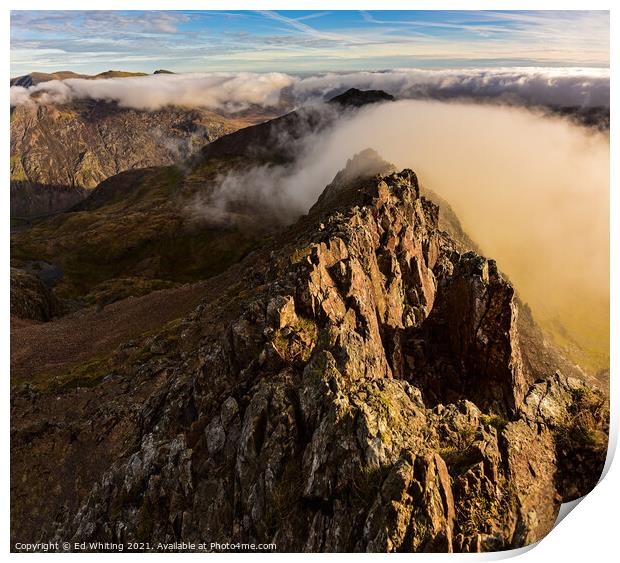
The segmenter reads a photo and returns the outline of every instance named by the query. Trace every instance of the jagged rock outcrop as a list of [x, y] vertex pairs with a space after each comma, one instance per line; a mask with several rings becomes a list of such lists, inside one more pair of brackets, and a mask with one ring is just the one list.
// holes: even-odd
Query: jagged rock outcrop
[[[358, 164], [354, 159], [326, 190], [306, 217], [209, 284], [218, 290], [174, 330], [133, 346], [146, 350], [132, 356], [120, 348], [101, 383], [93, 389], [74, 389], [61, 396], [79, 407], [69, 422], [57, 409], [42, 429], [41, 413], [47, 399], [26, 388], [13, 398], [14, 413], [23, 413], [13, 439], [15, 468], [52, 435], [61, 443], [69, 424], [73, 438], [56, 458], [60, 475], [73, 468], [78, 489], [49, 496], [47, 512], [14, 510], [13, 537], [22, 541], [44, 535], [66, 541], [146, 541], [155, 551], [159, 542], [188, 541], [275, 543], [279, 551], [492, 551], [522, 546], [542, 538], [553, 526], [561, 501], [589, 491], [600, 473], [605, 450], [607, 416], [602, 394], [581, 382], [553, 373], [536, 373], [522, 359], [517, 324], [519, 309], [512, 287], [492, 262], [472, 252], [460, 253], [448, 234], [438, 229], [438, 207], [420, 195], [416, 175], [409, 170], [375, 176], [351, 174]], [[13, 498], [46, 468], [45, 461], [14, 485]], [[99, 447], [103, 458], [95, 471], [91, 461], [83, 470], [76, 460], [87, 454], [94, 461]], [[93, 411], [93, 403], [106, 404], [105, 412]], [[582, 465], [572, 462], [577, 451]]]

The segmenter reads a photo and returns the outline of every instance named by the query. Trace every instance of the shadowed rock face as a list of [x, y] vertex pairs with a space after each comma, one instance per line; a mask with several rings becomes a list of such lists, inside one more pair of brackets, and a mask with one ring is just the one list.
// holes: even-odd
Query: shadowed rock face
[[[156, 548], [158, 542], [192, 541], [276, 543], [278, 551], [489, 551], [517, 547], [537, 541], [552, 528], [561, 502], [590, 491], [599, 476], [605, 456], [607, 415], [602, 394], [581, 382], [553, 372], [539, 372], [523, 359], [515, 291], [490, 261], [472, 252], [461, 253], [448, 234], [438, 229], [438, 206], [420, 196], [416, 175], [410, 170], [394, 173], [382, 162], [380, 176], [358, 175], [355, 158], [327, 189], [306, 217], [210, 283], [218, 291], [177, 327], [131, 346], [141, 350], [132, 356], [124, 347], [111, 359], [105, 376], [95, 388], [66, 390], [54, 401], [26, 387], [13, 396], [12, 481], [12, 535], [16, 542], [51, 536], [63, 540], [148, 541]], [[44, 486], [50, 493], [45, 507], [31, 506], [27, 492]], [[532, 347], [553, 366], [554, 355], [534, 339]], [[27, 462], [36, 456], [37, 464], [26, 471]], [[570, 463], [577, 451], [583, 464]]]

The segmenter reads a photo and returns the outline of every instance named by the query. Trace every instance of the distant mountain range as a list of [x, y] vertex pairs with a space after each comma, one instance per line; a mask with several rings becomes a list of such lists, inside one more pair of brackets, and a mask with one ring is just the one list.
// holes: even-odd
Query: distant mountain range
[[[91, 80], [111, 78], [119, 78], [137, 76], [147, 76], [147, 73], [139, 72], [133, 72], [113, 70], [108, 70], [95, 75], [80, 74], [70, 71], [58, 71], [50, 73], [34, 72], [24, 75], [16, 77], [10, 79], [10, 86], [16, 86], [29, 87], [44, 82], [54, 80], [77, 79], [86, 79]], [[173, 74], [171, 71], [163, 70], [157, 70], [153, 74]]]

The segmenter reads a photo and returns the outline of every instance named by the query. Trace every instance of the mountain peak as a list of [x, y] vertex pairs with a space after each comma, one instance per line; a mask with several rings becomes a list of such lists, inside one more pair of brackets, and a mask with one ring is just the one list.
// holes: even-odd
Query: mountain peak
[[384, 176], [396, 171], [396, 166], [386, 161], [373, 149], [367, 148], [348, 159], [345, 167], [338, 172], [331, 183], [326, 187], [309, 213], [315, 213], [319, 211], [330, 211], [337, 207], [350, 206], [363, 203], [371, 194], [367, 187], [360, 189], [360, 185], [375, 176]]
[[348, 90], [330, 99], [328, 103], [335, 103], [346, 106], [360, 107], [364, 105], [388, 101], [395, 101], [394, 96], [382, 90], [360, 90], [356, 88], [351, 88]]

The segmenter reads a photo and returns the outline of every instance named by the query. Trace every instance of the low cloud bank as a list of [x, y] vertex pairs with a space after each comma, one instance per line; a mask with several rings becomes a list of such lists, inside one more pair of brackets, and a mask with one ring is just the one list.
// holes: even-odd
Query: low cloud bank
[[53, 103], [60, 104], [82, 99], [89, 99], [116, 102], [122, 107], [144, 110], [153, 110], [172, 105], [193, 108], [199, 107], [230, 112], [241, 111], [253, 105], [267, 108], [278, 105], [281, 91], [294, 83], [293, 77], [280, 73], [257, 74], [253, 73], [211, 73], [205, 74], [156, 75], [92, 80], [86, 79], [73, 79], [48, 81], [26, 88], [18, 86], [11, 87], [10, 102], [12, 106], [27, 103]]
[[382, 89], [400, 99], [453, 99], [463, 98], [495, 100], [522, 105], [609, 106], [609, 73], [607, 69], [565, 68], [494, 68], [496, 69], [444, 70], [400, 69], [383, 72], [358, 72], [346, 74], [328, 74], [304, 78], [295, 84], [295, 92], [301, 98], [332, 95], [351, 87], [362, 89]]
[[205, 108], [235, 113], [253, 106], [264, 108], [282, 107], [287, 108], [336, 95], [351, 87], [363, 89], [382, 89], [398, 98], [413, 99], [464, 99], [491, 100], [518, 105], [583, 106], [609, 106], [609, 70], [593, 68], [495, 68], [442, 70], [401, 69], [379, 72], [327, 73], [301, 77], [280, 73], [200, 73], [102, 79], [98, 80], [72, 79], [44, 82], [30, 87], [12, 86], [10, 99], [13, 106], [28, 103], [64, 103], [81, 99], [91, 99], [115, 102], [124, 107], [146, 110], [154, 110], [170, 105]]
[[421, 183], [449, 201], [467, 232], [489, 257], [495, 258], [538, 317], [547, 323], [559, 323], [569, 336], [595, 352], [597, 365], [604, 365], [609, 343], [609, 141], [606, 135], [578, 127], [563, 119], [541, 116], [521, 108], [428, 101], [400, 101], [362, 109], [355, 116], [342, 118], [328, 130], [305, 139], [298, 147], [299, 156], [293, 166], [262, 166], [220, 178], [209, 201], [203, 203], [204, 218], [211, 212], [222, 222], [232, 201], [248, 201], [258, 208], [270, 208], [278, 217], [290, 220], [307, 211], [348, 158], [370, 147], [399, 169], [409, 167], [416, 171]]

